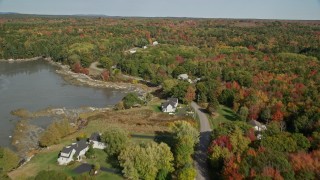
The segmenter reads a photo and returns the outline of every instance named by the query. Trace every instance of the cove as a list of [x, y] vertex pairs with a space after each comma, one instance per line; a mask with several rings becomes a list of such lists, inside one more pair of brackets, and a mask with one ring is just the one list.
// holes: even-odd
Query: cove
[[[11, 111], [21, 108], [31, 111], [35, 111], [49, 107], [56, 108], [67, 107], [65, 108], [94, 107], [104, 107], [116, 104], [118, 102], [125, 96], [125, 91], [109, 88], [96, 88], [84, 86], [78, 86], [70, 84], [54, 71], [58, 68], [45, 61], [37, 60], [38, 61], [16, 62], [12, 63], [4, 62], [0, 62], [0, 146], [9, 147], [11, 143], [10, 135], [12, 135], [15, 125], [18, 119], [10, 114]], [[36, 121], [32, 124], [42, 126], [43, 123]]]

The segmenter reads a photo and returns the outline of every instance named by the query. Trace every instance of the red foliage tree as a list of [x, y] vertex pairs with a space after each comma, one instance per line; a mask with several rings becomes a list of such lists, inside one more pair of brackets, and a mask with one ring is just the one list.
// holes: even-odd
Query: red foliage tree
[[282, 121], [284, 116], [283, 112], [280, 111], [282, 110], [277, 110], [272, 116], [272, 120], [275, 121]]
[[230, 180], [235, 180], [233, 179], [239, 180], [244, 179], [244, 177], [239, 171], [239, 166], [240, 160], [241, 162], [240, 156], [234, 157], [236, 156], [232, 156], [231, 158], [225, 160], [224, 165], [223, 174], [224, 178]]
[[256, 140], [257, 139], [253, 128], [252, 128], [247, 132], [246, 136], [251, 140], [251, 142]]
[[232, 144], [231, 144], [229, 136], [220, 136], [213, 141], [212, 142], [210, 147], [209, 148], [209, 153], [212, 153], [212, 149], [214, 146], [218, 146], [227, 148], [230, 152], [232, 149]]
[[76, 73], [80, 73], [82, 69], [82, 67], [80, 63], [79, 62], [75, 63], [72, 67], [72, 70]]
[[89, 75], [89, 70], [86, 68], [82, 68], [80, 72], [81, 73], [87, 75]]
[[110, 77], [110, 74], [108, 70], [106, 70], [102, 72], [101, 75], [101, 76], [104, 81], [108, 81]]
[[182, 56], [178, 55], [175, 57], [175, 59], [178, 64], [182, 64], [184, 62], [184, 58]]
[[303, 152], [299, 152], [301, 153], [291, 154], [289, 155], [289, 159], [294, 171], [297, 172], [303, 170], [313, 171], [314, 169], [313, 163], [314, 161], [311, 155]]
[[72, 71], [76, 73], [80, 73], [84, 74], [89, 75], [89, 70], [87, 68], [83, 68], [79, 62], [78, 62], [74, 64], [71, 69], [72, 69]]
[[249, 116], [248, 114], [249, 119], [254, 120], [256, 120], [258, 117], [260, 109], [257, 105], [252, 105], [251, 107], [250, 105], [249, 112]]
[[194, 100], [196, 95], [195, 90], [196, 89], [192, 86], [189, 86], [185, 95], [185, 100], [190, 103], [190, 102]]
[[275, 180], [281, 180], [285, 179], [283, 178], [278, 170], [271, 167], [265, 167], [263, 170], [263, 171], [261, 175], [264, 177], [269, 177]]

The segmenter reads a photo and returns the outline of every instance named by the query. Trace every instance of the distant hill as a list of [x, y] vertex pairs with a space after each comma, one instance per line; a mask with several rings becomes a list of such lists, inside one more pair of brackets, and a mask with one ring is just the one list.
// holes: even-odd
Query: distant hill
[[20, 13], [10, 12], [0, 12], [0, 15], [4, 15], [8, 14], [9, 15], [18, 14]]
[[81, 16], [84, 17], [82, 16], [87, 17], [110, 17], [108, 15], [100, 14], [74, 14], [70, 16]]

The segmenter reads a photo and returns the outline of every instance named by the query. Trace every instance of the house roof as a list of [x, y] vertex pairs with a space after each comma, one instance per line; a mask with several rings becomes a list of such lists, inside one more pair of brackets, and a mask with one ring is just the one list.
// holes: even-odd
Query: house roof
[[255, 120], [250, 120], [248, 123], [253, 126], [255, 126], [262, 127], [263, 125], [259, 122]]
[[178, 102], [178, 98], [170, 98], [166, 100], [169, 102], [177, 103]]
[[100, 142], [101, 140], [100, 134], [96, 132], [92, 134], [89, 140], [96, 141]]
[[162, 107], [165, 108], [169, 106], [170, 104], [172, 107], [176, 107], [176, 102], [177, 104], [178, 100], [177, 98], [169, 98], [166, 102], [162, 103]]
[[61, 152], [62, 153], [68, 154], [73, 150], [72, 146], [67, 146], [63, 148]]
[[188, 79], [188, 75], [186, 74], [182, 74], [178, 75], [178, 78]]
[[81, 151], [86, 148], [88, 147], [88, 143], [87, 141], [83, 139], [84, 140], [77, 141], [79, 142], [74, 143], [69, 146], [63, 148], [61, 152], [62, 153], [69, 154], [68, 157], [64, 156], [60, 156], [63, 157], [69, 158], [73, 149], [76, 151], [75, 154], [75, 156], [78, 156], [80, 152]]

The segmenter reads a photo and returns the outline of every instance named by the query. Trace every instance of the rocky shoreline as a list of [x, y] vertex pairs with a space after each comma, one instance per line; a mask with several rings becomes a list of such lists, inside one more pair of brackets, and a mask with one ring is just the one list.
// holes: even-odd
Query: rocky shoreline
[[98, 88], [112, 88], [118, 90], [123, 90], [129, 92], [135, 92], [143, 96], [148, 92], [137, 85], [136, 85], [128, 83], [116, 82], [109, 82], [98, 80], [96, 80], [84, 74], [76, 73], [72, 72], [70, 66], [66, 65], [64, 65], [61, 63], [53, 61], [50, 57], [45, 58], [41, 57], [33, 57], [35, 58], [17, 59], [10, 59], [8, 60], [0, 59], [0, 62], [7, 62], [11, 63], [20, 62], [24, 62], [40, 60], [44, 60], [48, 62], [50, 64], [57, 67], [56, 73], [60, 75], [64, 78], [64, 80], [71, 84], [76, 85], [86, 86]]

